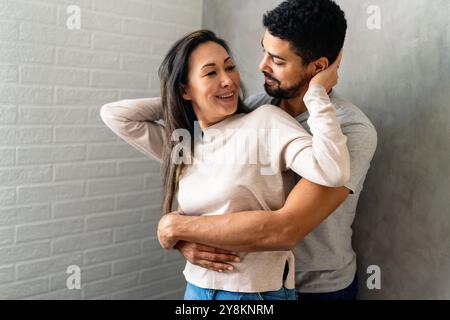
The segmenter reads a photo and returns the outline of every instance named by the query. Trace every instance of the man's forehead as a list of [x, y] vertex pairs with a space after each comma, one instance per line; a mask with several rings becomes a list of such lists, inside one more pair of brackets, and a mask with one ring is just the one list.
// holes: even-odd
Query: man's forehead
[[303, 58], [295, 51], [293, 47], [289, 41], [285, 40], [269, 35], [269, 37], [264, 37], [261, 43], [266, 53], [273, 58], [277, 58], [289, 63], [296, 65], [303, 66]]
[[261, 44], [263, 48], [271, 54], [281, 56], [285, 58], [289, 58], [291, 56], [295, 55], [295, 53], [292, 49], [290, 44], [289, 41], [271, 35], [267, 30], [261, 41]]

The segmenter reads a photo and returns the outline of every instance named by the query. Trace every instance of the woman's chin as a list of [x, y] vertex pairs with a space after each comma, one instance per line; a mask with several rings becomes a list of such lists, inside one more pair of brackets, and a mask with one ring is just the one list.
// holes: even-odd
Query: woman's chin
[[237, 105], [234, 106], [229, 108], [228, 111], [228, 115], [230, 116], [236, 114], [238, 107]]
[[237, 103], [225, 103], [227, 104], [221, 103], [219, 108], [220, 108], [222, 114], [228, 116], [235, 114], [237, 111], [238, 107]]

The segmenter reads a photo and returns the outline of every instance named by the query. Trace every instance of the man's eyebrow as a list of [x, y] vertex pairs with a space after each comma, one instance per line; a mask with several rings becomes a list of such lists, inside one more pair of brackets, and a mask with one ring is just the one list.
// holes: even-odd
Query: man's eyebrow
[[[288, 61], [287, 60], [277, 55], [273, 54], [269, 52], [266, 53], [273, 59], [274, 58], [284, 61]], [[263, 42], [263, 40], [261, 40], [261, 46], [265, 49]]]
[[283, 61], [287, 61], [287, 60], [277, 55], [273, 54], [272, 54], [268, 52], [268, 55], [272, 57], [273, 58], [275, 58]]
[[[210, 63], [205, 65], [201, 68], [201, 70], [207, 67], [213, 67], [217, 65], [214, 63]], [[224, 64], [225, 63], [230, 60], [231, 60], [231, 57], [228, 57], [228, 58], [224, 60]]]

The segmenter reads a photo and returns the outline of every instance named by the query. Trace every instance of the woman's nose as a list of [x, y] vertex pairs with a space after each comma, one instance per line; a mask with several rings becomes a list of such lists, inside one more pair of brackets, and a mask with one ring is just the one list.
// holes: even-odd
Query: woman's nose
[[231, 85], [233, 82], [231, 78], [232, 77], [229, 77], [226, 73], [222, 78], [222, 79], [221, 83], [223, 87], [226, 87], [231, 86]]

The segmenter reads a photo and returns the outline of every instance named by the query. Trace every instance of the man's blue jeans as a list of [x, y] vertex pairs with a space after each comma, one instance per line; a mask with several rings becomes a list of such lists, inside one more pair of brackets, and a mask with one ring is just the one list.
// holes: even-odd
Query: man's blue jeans
[[189, 283], [188, 282], [186, 289], [184, 299], [187, 300], [297, 300], [297, 295], [295, 289], [288, 289], [284, 288], [284, 287], [277, 291], [264, 292], [258, 293], [247, 293], [231, 292], [219, 290], [207, 289], [201, 288]]

